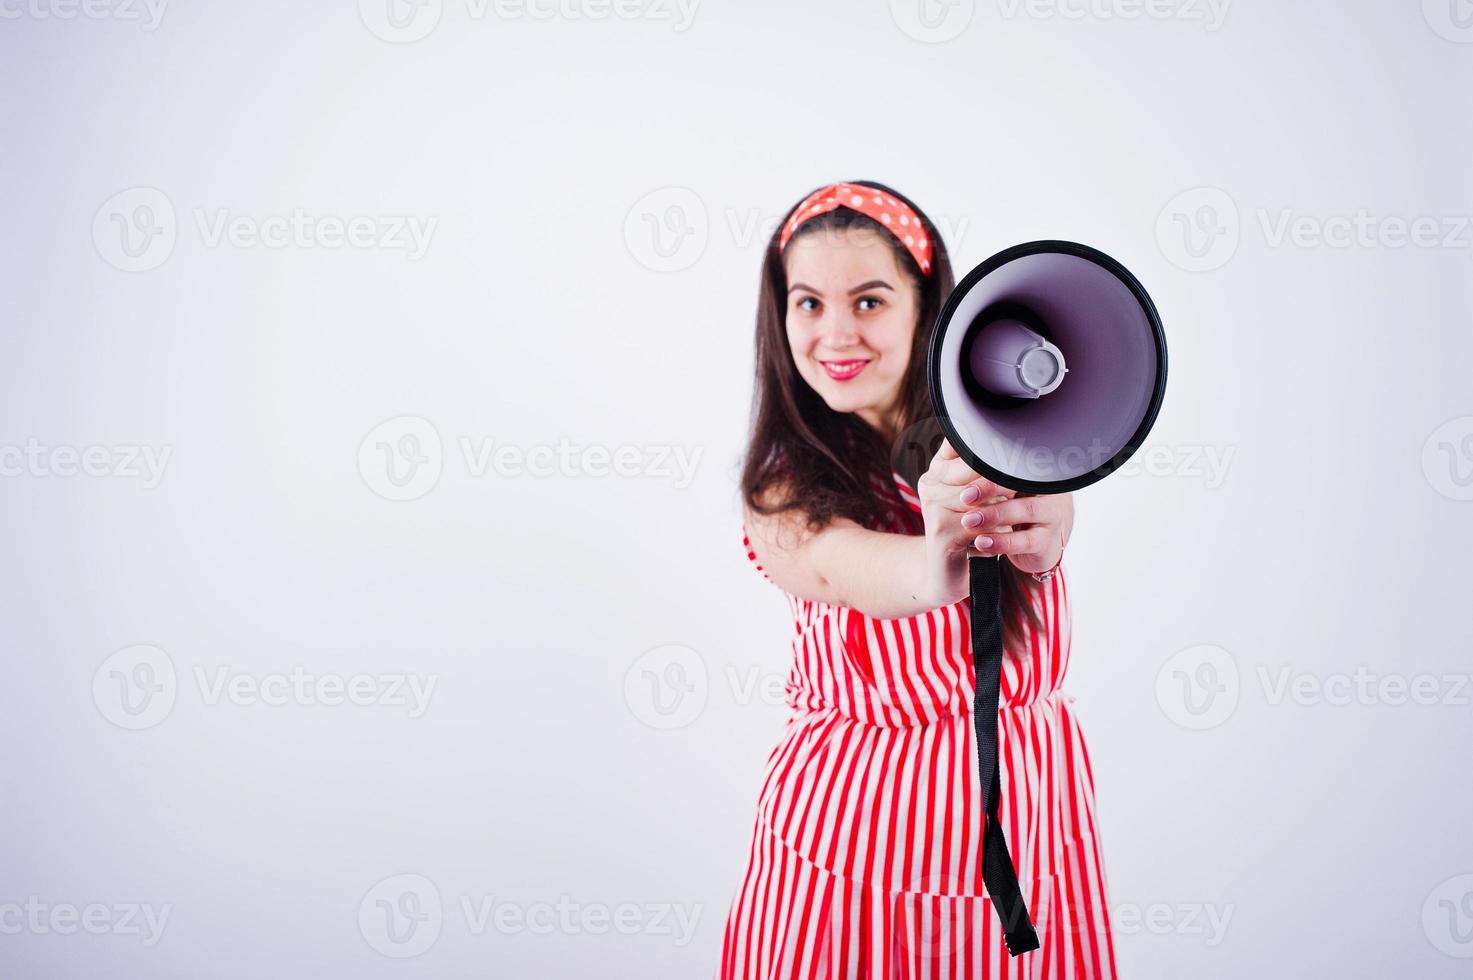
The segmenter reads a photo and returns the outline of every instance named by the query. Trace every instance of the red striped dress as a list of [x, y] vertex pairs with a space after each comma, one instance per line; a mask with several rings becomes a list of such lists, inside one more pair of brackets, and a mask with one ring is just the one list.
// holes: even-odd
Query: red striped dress
[[[984, 824], [979, 798], [971, 708], [974, 679], [967, 600], [910, 617], [878, 620], [848, 608], [787, 595], [794, 620], [794, 660], [785, 690], [792, 715], [770, 760], [759, 796], [749, 861], [727, 915], [719, 975], [722, 980], [794, 980], [798, 978], [885, 978], [891, 980], [980, 980], [984, 978], [1114, 978], [1115, 970], [1091, 772], [1082, 735], [1061, 685], [1067, 667], [1070, 639], [1068, 589], [1062, 570], [1033, 592], [1044, 630], [1026, 629], [1023, 647], [1006, 651], [1000, 686], [1001, 819], [1042, 948], [1011, 959], [982, 882], [980, 841]], [[919, 501], [900, 475], [894, 474], [906, 507], [896, 508], [889, 531], [920, 533]], [[757, 560], [744, 533], [748, 558]]]

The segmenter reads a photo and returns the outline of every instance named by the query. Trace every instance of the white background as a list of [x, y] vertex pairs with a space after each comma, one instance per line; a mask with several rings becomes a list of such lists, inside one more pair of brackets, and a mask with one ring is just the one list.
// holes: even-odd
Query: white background
[[[908, 194], [942, 226], [959, 273], [1013, 242], [1059, 236], [1104, 247], [1143, 279], [1167, 323], [1172, 376], [1151, 448], [1165, 464], [1082, 491], [1068, 561], [1076, 618], [1070, 687], [1089, 736], [1122, 976], [1466, 976], [1473, 947], [1472, 843], [1466, 753], [1472, 729], [1466, 556], [1473, 541], [1472, 232], [1473, 32], [1463, 0], [1252, 3], [1153, 2], [701, 2], [695, 5], [489, 7], [460, 0], [389, 10], [388, 0], [70, 7], [65, 0], [2, 0], [0, 133], [0, 509], [5, 559], [0, 581], [0, 908], [0, 973], [7, 977], [708, 977], [748, 842], [759, 776], [785, 715], [768, 693], [787, 671], [787, 610], [741, 553], [735, 480], [749, 408], [753, 316], [762, 244], [785, 208], [822, 182], [870, 177]], [[427, 705], [269, 703], [213, 692], [214, 679], [289, 674], [434, 676]], [[332, 224], [360, 216], [387, 233], [397, 215], [434, 227], [421, 256], [381, 241], [328, 248]], [[308, 235], [279, 247], [209, 234], [222, 217], [248, 229], [300, 210]], [[461, 440], [516, 460], [571, 446], [549, 476], [472, 467]], [[176, 683], [139, 716], [120, 700], [141, 656]], [[422, 454], [434, 485], [390, 484], [379, 442]], [[422, 900], [418, 935], [386, 937], [378, 898]], [[151, 946], [113, 907], [132, 904], [170, 915]], [[578, 911], [548, 931], [514, 918], [560, 902]], [[101, 447], [94, 475], [71, 474], [60, 447]], [[170, 455], [156, 480], [125, 460], [131, 448]], [[98, 935], [55, 928], [94, 902]], [[1435, 244], [1398, 244], [1416, 218], [1433, 221]], [[624, 446], [627, 476], [586, 472]], [[666, 449], [696, 460], [690, 479], [658, 463]], [[1432, 704], [1401, 703], [1396, 685], [1432, 690]], [[682, 669], [691, 691], [649, 688]], [[1336, 237], [1361, 214], [1365, 241]], [[131, 257], [115, 220], [136, 221]]]

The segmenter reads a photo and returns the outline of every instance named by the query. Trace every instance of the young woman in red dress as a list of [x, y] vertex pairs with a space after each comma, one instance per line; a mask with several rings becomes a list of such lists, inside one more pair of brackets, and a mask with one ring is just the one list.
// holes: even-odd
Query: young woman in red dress
[[[728, 912], [719, 975], [724, 980], [816, 978], [1113, 978], [1114, 960], [1088, 755], [1063, 684], [1070, 648], [1068, 589], [1061, 560], [1074, 518], [1071, 496], [1019, 496], [979, 476], [944, 442], [930, 455], [925, 360], [932, 326], [954, 282], [947, 252], [930, 220], [895, 190], [864, 180], [821, 187], [787, 213], [765, 252], [757, 320], [753, 428], [743, 468], [744, 544], [755, 567], [784, 592], [794, 619], [793, 662], [785, 693], [792, 712], [759, 791], [749, 858]], [[981, 878], [982, 827], [973, 724], [967, 557], [977, 553], [1004, 557], [1004, 653], [998, 723], [1001, 820], [1041, 948], [1011, 958]]]

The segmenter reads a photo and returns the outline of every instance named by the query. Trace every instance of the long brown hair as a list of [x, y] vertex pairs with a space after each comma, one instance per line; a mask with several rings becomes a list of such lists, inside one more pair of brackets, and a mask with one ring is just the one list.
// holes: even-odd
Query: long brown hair
[[[755, 331], [755, 376], [749, 441], [742, 465], [741, 488], [746, 507], [759, 514], [800, 513], [810, 531], [818, 531], [837, 518], [847, 518], [866, 528], [879, 529], [896, 506], [903, 507], [890, 472], [897, 471], [913, 485], [928, 466], [943, 436], [933, 416], [926, 376], [926, 361], [933, 325], [955, 283], [948, 252], [930, 217], [894, 189], [873, 181], [849, 181], [903, 200], [920, 218], [932, 248], [932, 275], [924, 276], [908, 250], [882, 224], [848, 208], [836, 208], [804, 222], [792, 237], [864, 226], [884, 233], [878, 237], [891, 245], [900, 268], [919, 293], [919, 314], [899, 399], [898, 435], [894, 445], [855, 413], [834, 411], [799, 375], [786, 335], [787, 281], [777, 241], [792, 212], [785, 214], [768, 244], [763, 261]], [[1022, 642], [1022, 613], [1035, 628], [1042, 628], [1030, 596], [1031, 579], [1003, 560], [1004, 646], [1016, 651]], [[876, 485], [886, 487], [883, 495], [876, 493]]]

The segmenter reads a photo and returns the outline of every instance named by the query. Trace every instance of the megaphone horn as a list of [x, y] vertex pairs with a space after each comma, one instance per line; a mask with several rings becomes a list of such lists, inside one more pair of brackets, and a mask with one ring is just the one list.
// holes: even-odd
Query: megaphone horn
[[957, 453], [977, 472], [1012, 490], [1035, 493], [1060, 493], [1087, 487], [1115, 470], [1138, 449], [1156, 419], [1165, 389], [1167, 345], [1155, 306], [1137, 279], [1117, 261], [1093, 248], [1073, 242], [1039, 241], [1014, 246], [989, 258], [963, 278], [944, 305], [931, 338], [928, 367], [930, 394], [940, 424]]

